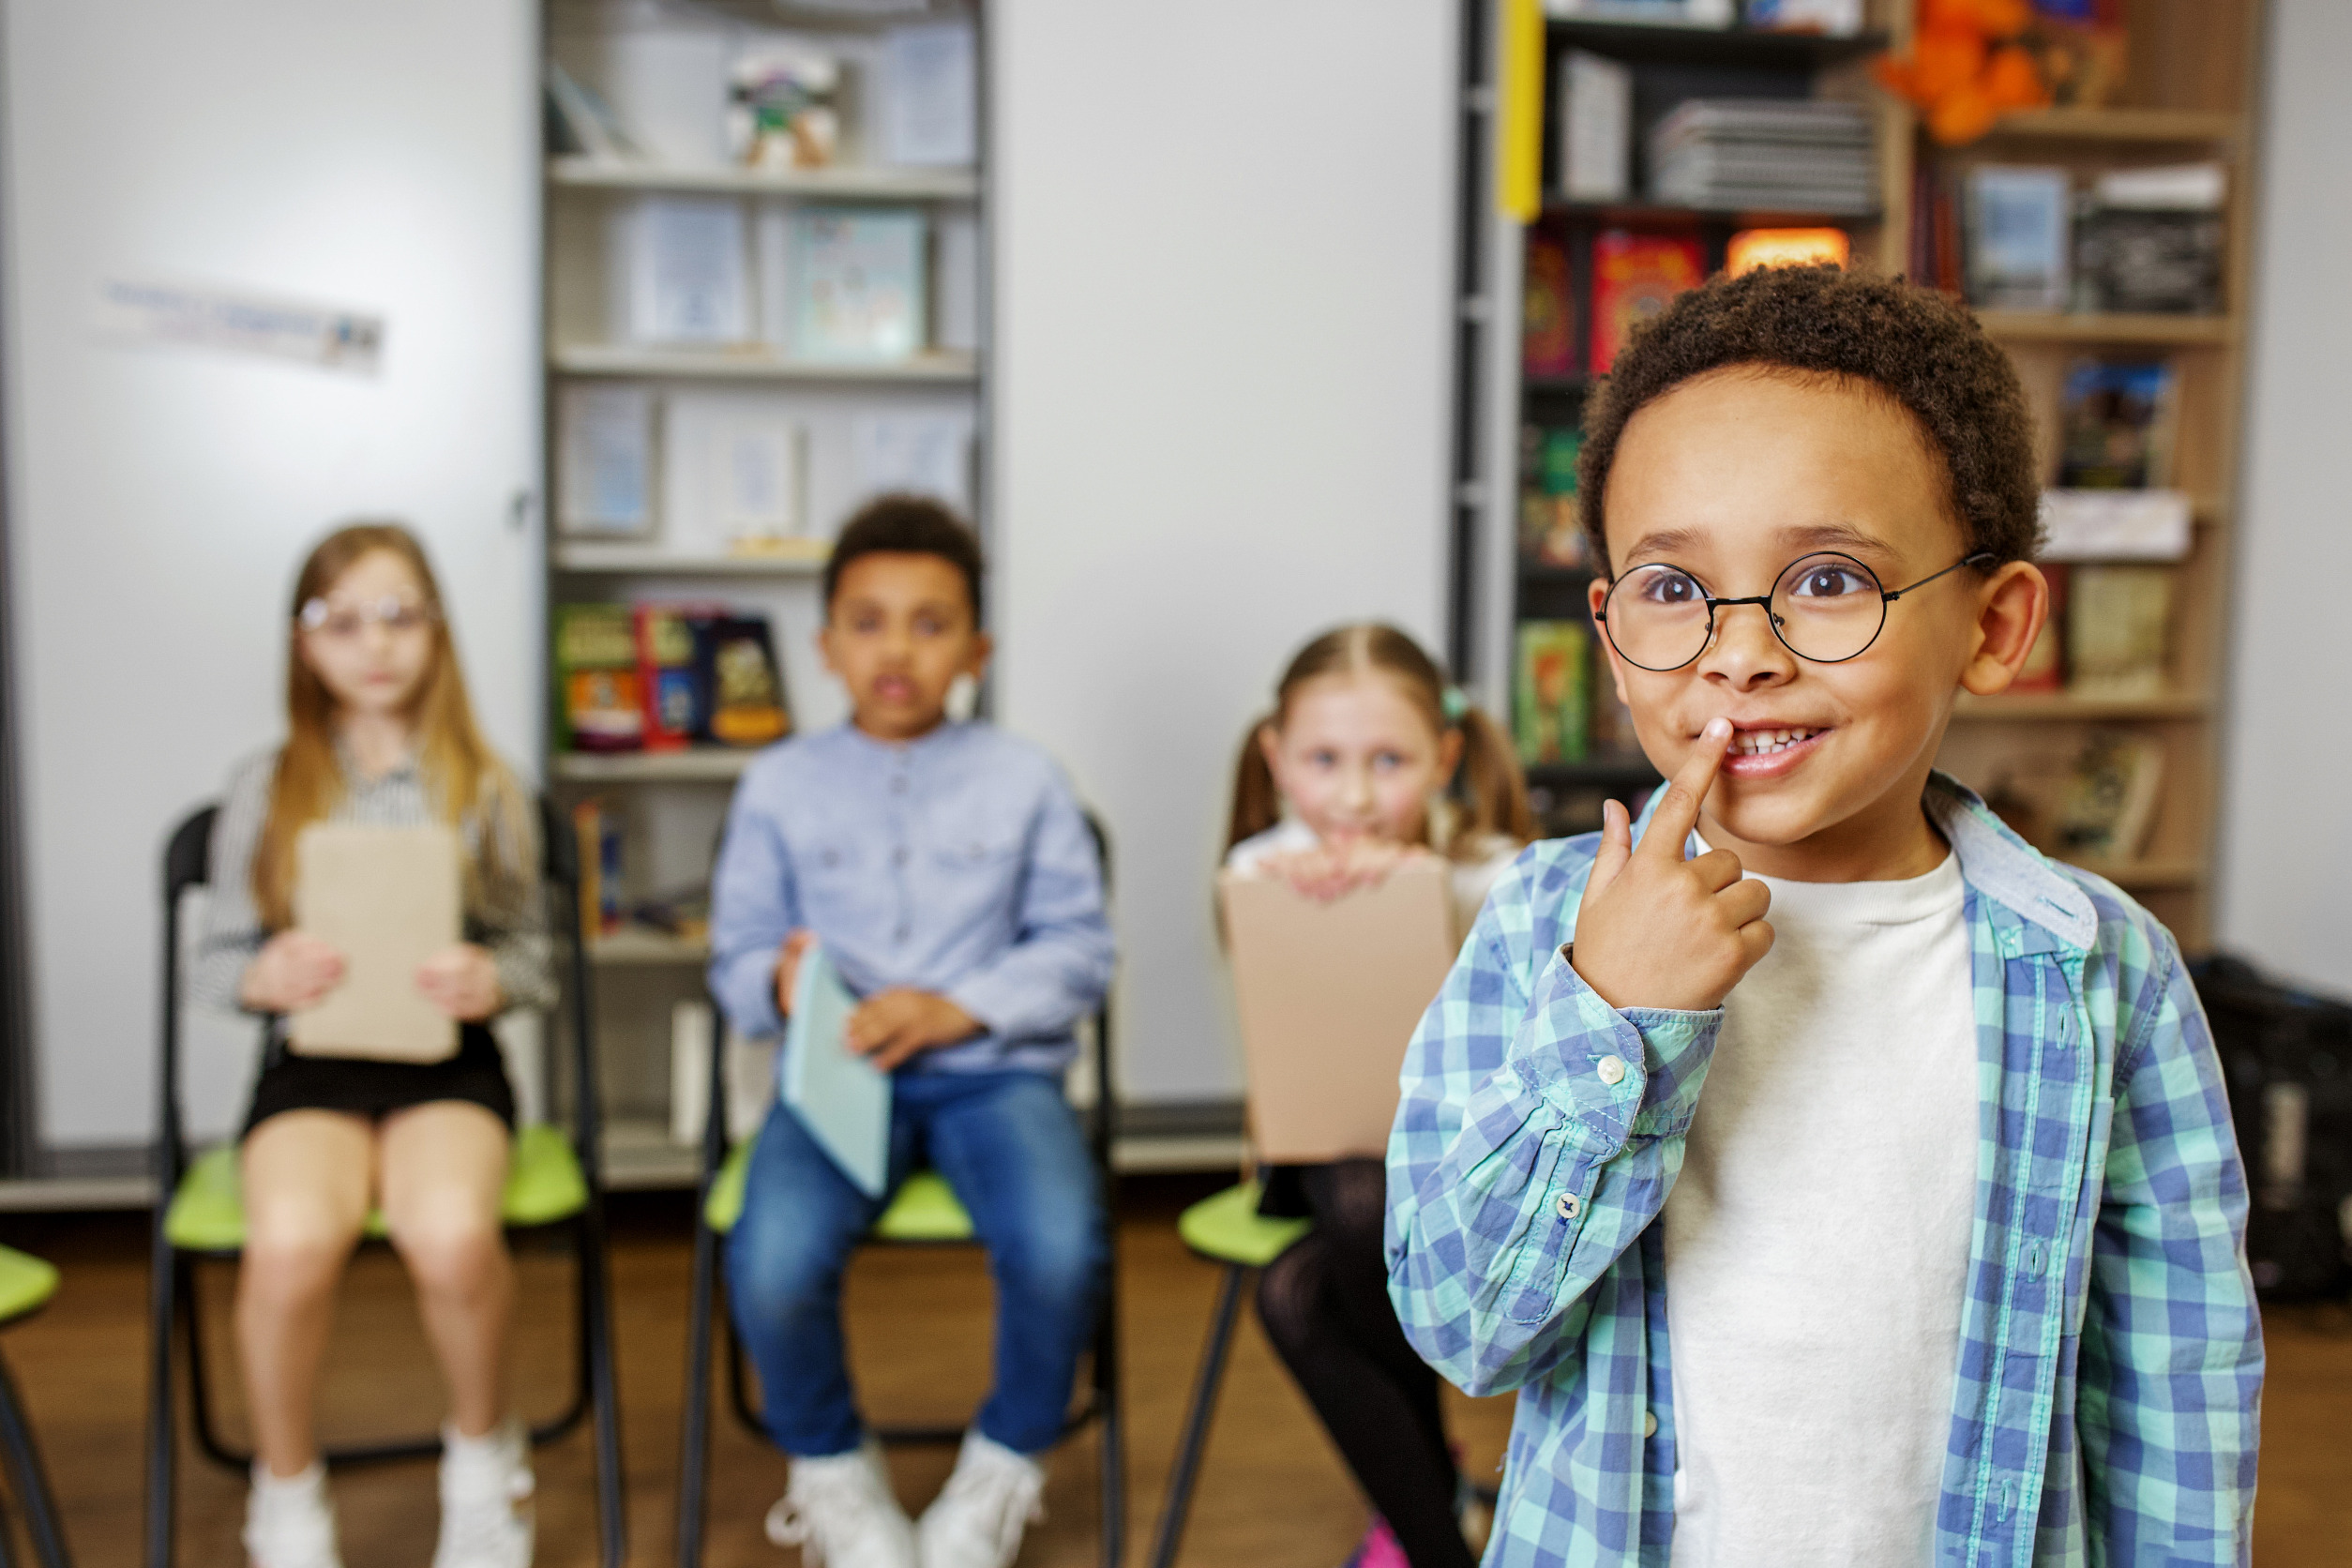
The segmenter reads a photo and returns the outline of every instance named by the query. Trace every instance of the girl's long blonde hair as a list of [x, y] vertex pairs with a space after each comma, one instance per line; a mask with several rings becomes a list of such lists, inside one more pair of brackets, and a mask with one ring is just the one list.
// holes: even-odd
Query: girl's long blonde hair
[[1515, 752], [1500, 726], [1482, 710], [1459, 698], [1436, 662], [1408, 634], [1384, 623], [1361, 623], [1338, 626], [1314, 639], [1295, 655], [1277, 685], [1274, 709], [1248, 726], [1237, 762], [1227, 849], [1274, 826], [1281, 817], [1281, 799], [1259, 740], [1261, 730], [1280, 731], [1298, 688], [1317, 677], [1377, 671], [1390, 677], [1425, 716], [1437, 734], [1458, 729], [1464, 738], [1461, 760], [1446, 790], [1454, 813], [1430, 812], [1425, 829], [1431, 848], [1456, 859], [1473, 860], [1493, 852], [1493, 840], [1500, 837], [1523, 844], [1534, 837], [1534, 821]]
[[437, 813], [475, 849], [466, 857], [467, 907], [481, 908], [485, 876], [508, 882], [535, 878], [536, 867], [493, 863], [528, 852], [537, 837], [524, 791], [481, 735], [475, 719], [434, 576], [419, 541], [399, 522], [370, 520], [340, 527], [315, 546], [298, 575], [287, 620], [287, 738], [277, 761], [266, 818], [252, 863], [252, 894], [267, 930], [291, 927], [295, 840], [302, 827], [328, 817], [341, 797], [344, 778], [336, 755], [335, 699], [302, 656], [300, 618], [304, 605], [323, 596], [358, 560], [380, 550], [397, 555], [413, 570], [431, 611], [432, 652], [410, 710], [422, 773]]

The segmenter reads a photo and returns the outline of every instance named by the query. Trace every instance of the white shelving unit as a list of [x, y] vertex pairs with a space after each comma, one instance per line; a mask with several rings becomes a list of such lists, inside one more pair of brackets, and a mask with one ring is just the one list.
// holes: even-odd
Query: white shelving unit
[[[645, 539], [586, 538], [550, 530], [549, 603], [714, 600], [767, 615], [795, 725], [814, 729], [835, 721], [842, 704], [810, 647], [822, 617], [818, 587], [833, 535], [867, 490], [857, 435], [861, 422], [899, 416], [952, 420], [971, 434], [970, 499], [977, 506], [987, 462], [986, 182], [983, 167], [892, 166], [880, 157], [891, 26], [980, 18], [956, 0], [898, 20], [809, 12], [737, 0], [547, 0], [543, 36], [550, 60], [609, 104], [642, 157], [550, 157], [544, 171], [549, 494], [561, 498], [565, 398], [574, 386], [642, 386], [654, 396], [656, 527]], [[902, 360], [841, 362], [794, 356], [771, 312], [791, 289], [790, 272], [763, 277], [759, 226], [807, 204], [922, 213], [928, 232], [931, 344]], [[701, 999], [707, 942], [631, 922], [590, 944], [613, 1183], [622, 1187], [690, 1184], [694, 1153], [671, 1137], [669, 1057], [672, 1007]], [[757, 752], [701, 746], [675, 751], [550, 754], [547, 773], [566, 804], [592, 798], [626, 825], [618, 885], [625, 904], [692, 895], [706, 887], [730, 791]], [[749, 329], [741, 342], [641, 342], [623, 328], [624, 233], [632, 205], [685, 200], [743, 204]], [[833, 166], [779, 171], [746, 168], [728, 158], [723, 131], [728, 71], [736, 58], [786, 38], [833, 54], [844, 64], [843, 145]], [[716, 516], [722, 433], [739, 418], [788, 422], [797, 432], [799, 536], [759, 552], [732, 550]], [[964, 316], [946, 308], [951, 269]]]

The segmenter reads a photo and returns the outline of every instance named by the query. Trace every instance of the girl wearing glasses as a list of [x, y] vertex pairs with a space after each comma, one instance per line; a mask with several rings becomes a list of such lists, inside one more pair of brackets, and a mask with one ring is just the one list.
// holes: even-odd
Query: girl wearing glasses
[[[419, 1289], [422, 1319], [453, 1399], [441, 1472], [442, 1524], [434, 1568], [520, 1568], [532, 1558], [531, 1474], [526, 1431], [508, 1411], [503, 1385], [514, 1279], [500, 1221], [515, 1103], [488, 1020], [507, 1007], [549, 1005], [553, 997], [550, 942], [537, 889], [539, 850], [531, 799], [476, 730], [431, 571], [415, 536], [396, 524], [345, 526], [317, 545], [300, 570], [288, 626], [287, 740], [234, 773], [212, 839], [211, 902], [192, 978], [198, 999], [270, 1018], [266, 1052], [244, 1130], [241, 1164], [248, 1231], [237, 1289], [235, 1328], [257, 1449], [244, 1539], [254, 1568], [340, 1568], [334, 1517], [312, 1431], [312, 1408], [338, 1280], [375, 1206]], [[324, 941], [292, 927], [294, 840], [304, 825], [324, 821], [384, 826], [453, 825], [463, 842], [466, 938], [420, 965], [415, 985], [461, 1029], [460, 1049], [447, 1061], [415, 1063], [302, 1056], [287, 1050], [283, 1015], [316, 1004], [342, 981], [344, 957]]]

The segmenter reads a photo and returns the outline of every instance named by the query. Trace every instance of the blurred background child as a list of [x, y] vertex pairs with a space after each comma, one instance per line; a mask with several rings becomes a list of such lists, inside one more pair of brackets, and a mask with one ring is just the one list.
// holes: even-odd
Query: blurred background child
[[[515, 1101], [488, 1020], [510, 1006], [548, 1006], [555, 994], [538, 876], [540, 852], [531, 798], [477, 731], [433, 576], [415, 537], [397, 524], [340, 528], [314, 548], [298, 575], [288, 627], [287, 740], [234, 773], [211, 844], [211, 900], [190, 988], [198, 1000], [269, 1017], [265, 1054], [244, 1128], [241, 1167], [248, 1231], [239, 1274], [234, 1324], [257, 1451], [244, 1541], [255, 1568], [336, 1568], [340, 1560], [311, 1413], [339, 1280], [374, 1205], [417, 1287], [424, 1326], [449, 1388], [437, 1568], [521, 1568], [533, 1552], [528, 1434], [506, 1408], [504, 1379], [514, 1282], [500, 1219]], [[418, 968], [415, 986], [461, 1029], [455, 1055], [428, 1064], [290, 1053], [283, 1016], [317, 1004], [344, 979], [344, 955], [292, 925], [295, 838], [307, 824], [326, 821], [378, 826], [453, 825], [464, 845], [465, 937]]]
[[[1457, 932], [1468, 930], [1488, 889], [1533, 833], [1525, 784], [1504, 731], [1450, 685], [1435, 661], [1408, 635], [1384, 624], [1355, 624], [1325, 632], [1298, 652], [1278, 681], [1274, 711], [1248, 731], [1237, 763], [1226, 868], [1285, 879], [1305, 896], [1328, 900], [1378, 882], [1410, 858], [1441, 859], [1449, 867]], [[1314, 1228], [1261, 1274], [1257, 1303], [1266, 1331], [1370, 1499], [1377, 1515], [1350, 1562], [1356, 1568], [1470, 1568], [1456, 1515], [1458, 1479], [1441, 1422], [1438, 1377], [1409, 1346], [1388, 1300], [1382, 1247], [1386, 1176], [1379, 1157], [1267, 1168], [1262, 1213], [1311, 1216]]]

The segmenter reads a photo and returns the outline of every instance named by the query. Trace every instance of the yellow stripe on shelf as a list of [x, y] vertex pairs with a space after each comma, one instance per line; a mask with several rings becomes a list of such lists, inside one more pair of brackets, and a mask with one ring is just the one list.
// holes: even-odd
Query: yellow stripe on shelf
[[1545, 67], [1545, 22], [1540, 0], [1503, 0], [1502, 113], [1499, 117], [1498, 204], [1501, 213], [1521, 222], [1532, 221], [1541, 208], [1542, 128]]

